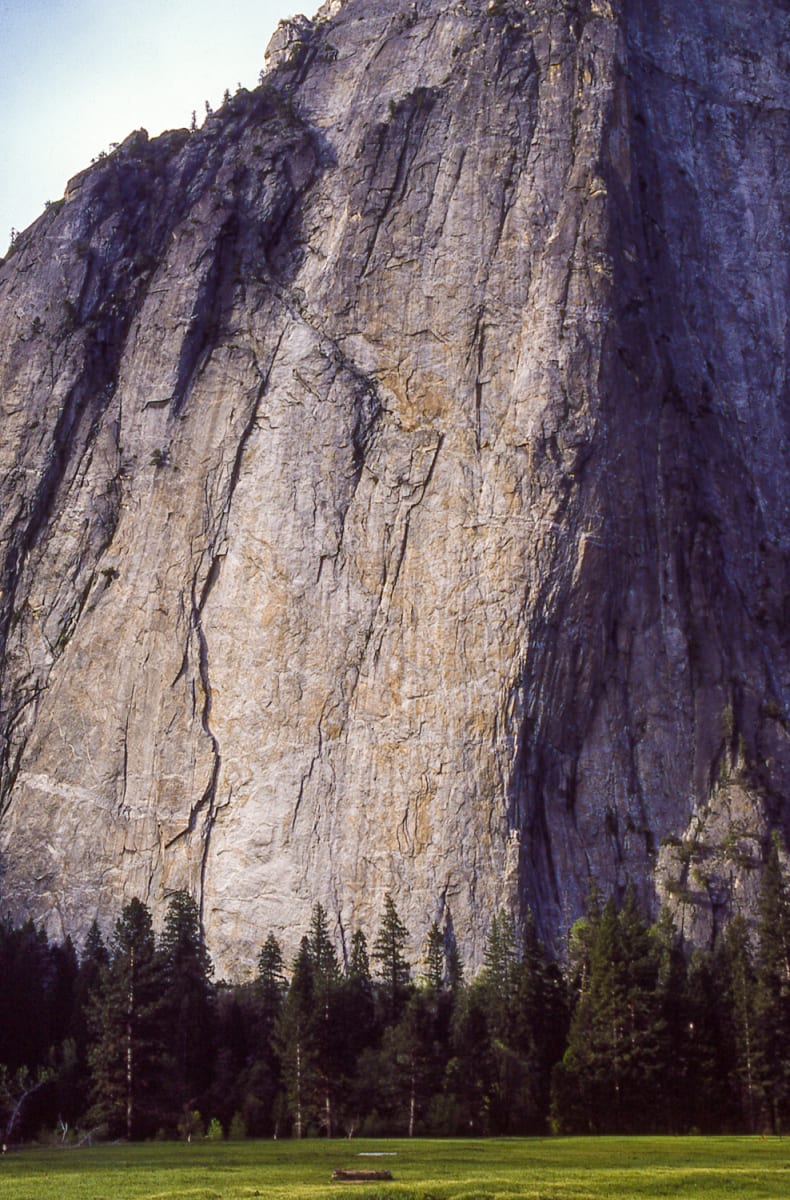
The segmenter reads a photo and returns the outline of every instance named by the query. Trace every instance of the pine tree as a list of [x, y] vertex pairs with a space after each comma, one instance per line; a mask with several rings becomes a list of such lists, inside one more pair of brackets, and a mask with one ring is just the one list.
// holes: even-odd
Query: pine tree
[[720, 954], [723, 989], [723, 1008], [726, 1023], [725, 1034], [729, 1042], [729, 1057], [733, 1067], [733, 1075], [737, 1083], [741, 1121], [751, 1133], [756, 1130], [758, 1105], [757, 1084], [755, 1009], [755, 978], [753, 956], [747, 923], [739, 913], [730, 922], [724, 934]]
[[649, 926], [641, 910], [633, 885], [628, 885], [618, 919], [625, 1009], [622, 1027], [624, 1040], [619, 1063], [622, 1108], [620, 1126], [626, 1132], [654, 1132], [661, 1109], [660, 1103], [666, 1027], [659, 988], [659, 960]]
[[384, 1035], [381, 1054], [381, 1091], [395, 1131], [414, 1137], [425, 1119], [431, 1098], [440, 1087], [444, 1064], [436, 1037], [437, 993], [430, 989], [419, 989], [412, 992], [403, 1009], [398, 1023], [387, 1028]]
[[451, 1027], [451, 1048], [453, 1056], [447, 1064], [447, 1090], [457, 1110], [460, 1131], [480, 1137], [497, 1131], [492, 1125], [492, 1100], [497, 1084], [496, 1064], [492, 1042], [488, 1008], [488, 991], [479, 976], [459, 992], [453, 1013]]
[[357, 930], [353, 933], [347, 974], [349, 978], [364, 981], [367, 985], [371, 981], [369, 957], [367, 949], [367, 940], [362, 930]]
[[774, 835], [764, 870], [759, 901], [759, 917], [754, 1006], [755, 1034], [755, 1074], [768, 1125], [776, 1134], [790, 1125], [790, 898], [781, 865], [779, 837]]
[[53, 964], [47, 937], [43, 930], [37, 930], [33, 922], [28, 920], [18, 929], [7, 919], [0, 922], [0, 1063], [4, 1063], [13, 1076], [21, 1067], [32, 1070], [45, 1063], [50, 1045], [49, 1001], [53, 980]]
[[484, 952], [484, 966], [481, 976], [481, 981], [486, 990], [489, 1019], [493, 1038], [501, 1041], [507, 1034], [514, 992], [516, 968], [516, 939], [513, 918], [501, 908], [492, 918]]
[[150, 913], [142, 902], [135, 898], [124, 909], [116, 924], [112, 941], [110, 963], [103, 976], [91, 1007], [90, 1022], [93, 1038], [89, 1053], [93, 1101], [89, 1119], [105, 1125], [112, 1136], [124, 1135], [130, 1139], [148, 1135], [156, 1128], [161, 1099], [159, 1091], [164, 1050], [161, 1032], [161, 1002], [162, 980], [156, 953]]
[[343, 1016], [341, 1026], [344, 1032], [344, 1054], [348, 1064], [348, 1073], [353, 1073], [353, 1066], [362, 1050], [376, 1041], [378, 1034], [375, 1011], [374, 990], [365, 935], [361, 930], [356, 930], [352, 938], [351, 952], [343, 987]]
[[287, 991], [287, 982], [285, 977], [282, 950], [274, 934], [270, 932], [261, 950], [258, 960], [255, 987], [260, 1023], [260, 1036], [263, 1043], [269, 1043]]
[[51, 969], [50, 973], [49, 1018], [49, 1033], [48, 1038], [50, 1046], [57, 1046], [65, 1040], [74, 1036], [76, 1019], [76, 998], [79, 967], [76, 953], [71, 938], [67, 936], [63, 943], [55, 943], [50, 946]]
[[204, 942], [197, 904], [187, 891], [176, 891], [169, 899], [159, 946], [162, 981], [162, 1030], [167, 1050], [167, 1079], [172, 1121], [185, 1111], [191, 1112], [200, 1107], [211, 1080], [215, 1029], [214, 996], [211, 981], [213, 967]]
[[103, 976], [109, 964], [109, 953], [102, 937], [97, 921], [93, 920], [86, 938], [79, 964], [79, 970], [75, 987], [75, 1035], [80, 1059], [86, 1062], [87, 1046], [89, 1038], [88, 1027], [88, 1014], [100, 985]]
[[317, 902], [313, 907], [308, 937], [309, 949], [316, 993], [321, 1002], [325, 1002], [339, 978], [340, 973], [336, 950], [329, 933], [327, 914], [321, 904]]
[[608, 900], [598, 921], [590, 924], [589, 961], [585, 965], [570, 1028], [567, 1048], [552, 1080], [552, 1109], [556, 1128], [562, 1132], [649, 1132], [655, 1125], [661, 1057], [662, 1016], [656, 992], [657, 964], [634, 892], [629, 888], [620, 914], [612, 900]]
[[50, 945], [43, 930], [37, 930], [31, 920], [17, 928], [6, 918], [0, 922], [0, 1129], [6, 1142], [26, 1135], [36, 1119], [36, 1107], [46, 1103], [45, 1097], [52, 1094], [54, 1078], [62, 1056], [62, 1048], [54, 1045], [67, 1031], [57, 1029], [59, 1022], [55, 1006], [58, 989], [58, 957], [62, 948]]
[[373, 982], [371, 976], [366, 937], [360, 929], [353, 934], [347, 968], [337, 997], [338, 1077], [341, 1115], [347, 1135], [351, 1136], [361, 1125], [365, 1116], [375, 1107], [375, 1100], [368, 1089], [365, 1074], [359, 1070], [360, 1061], [365, 1052], [379, 1041], [379, 1032], [376, 1020]]
[[444, 936], [446, 980], [450, 990], [453, 994], [460, 992], [464, 982], [464, 965], [461, 958], [451, 920], [448, 914], [448, 921], [445, 927]]
[[320, 1092], [321, 1122], [327, 1137], [332, 1137], [334, 1128], [334, 1107], [341, 1068], [341, 1056], [342, 1042], [338, 1019], [340, 998], [340, 972], [336, 950], [329, 934], [327, 915], [321, 904], [315, 903], [312, 913], [308, 941], [315, 1005], [314, 1038], [317, 1087]]
[[445, 984], [446, 970], [444, 941], [437, 922], [433, 921], [428, 934], [423, 963], [422, 983], [428, 989], [436, 993], [441, 992]]
[[[87, 934], [80, 961], [80, 969], [83, 979], [90, 978], [93, 982], [97, 982], [102, 969], [109, 964], [109, 952], [106, 946], [96, 919], [94, 919]], [[86, 990], [91, 990], [90, 984]]]
[[[251, 1097], [249, 1075], [256, 1048], [253, 1030], [254, 1019], [251, 1015], [251, 1005], [244, 1005], [244, 999], [249, 1000], [251, 989], [241, 986], [229, 988], [219, 985], [216, 991], [216, 1014], [215, 1053], [211, 1091], [201, 1111], [217, 1117], [226, 1129], [237, 1112], [243, 1112], [249, 1102], [257, 1109], [257, 1098]], [[269, 1131], [261, 1127], [253, 1120], [253, 1128], [247, 1130], [254, 1136], [259, 1136]], [[189, 1137], [190, 1131], [186, 1122], [181, 1131]]]
[[503, 908], [493, 915], [484, 951], [484, 966], [478, 979], [486, 1017], [486, 1056], [490, 1064], [489, 1085], [486, 1096], [486, 1106], [492, 1131], [498, 1133], [511, 1133], [517, 1123], [515, 1101], [522, 1077], [522, 1067], [517, 1053], [511, 1043], [517, 969], [516, 938], [513, 919]]
[[691, 1024], [687, 985], [687, 962], [682, 943], [670, 911], [665, 908], [649, 932], [656, 964], [656, 993], [660, 1014], [657, 1030], [657, 1084], [660, 1106], [657, 1110], [663, 1132], [685, 1133], [694, 1122], [691, 1117]]
[[508, 1131], [516, 1133], [545, 1133], [549, 1110], [551, 1073], [564, 1051], [568, 1026], [567, 1005], [564, 982], [556, 964], [550, 961], [543, 944], [538, 937], [532, 913], [528, 912], [525, 917], [520, 956], [513, 970], [513, 989], [506, 1043], [517, 1058], [519, 1071], [514, 1073], [516, 1086], [510, 1107]]
[[316, 1104], [319, 1085], [318, 1076], [316, 1034], [316, 1007], [312, 960], [309, 939], [304, 937], [293, 965], [292, 976], [286, 999], [276, 1025], [275, 1036], [286, 1093], [288, 1110], [293, 1121], [294, 1134], [298, 1138], [305, 1136], [309, 1125], [316, 1115]]
[[575, 1004], [583, 998], [589, 986], [592, 952], [602, 916], [603, 907], [601, 894], [596, 884], [592, 882], [586, 902], [585, 915], [577, 920], [570, 929], [568, 940], [567, 967], [568, 985]]
[[395, 1024], [409, 995], [410, 983], [410, 968], [404, 955], [404, 949], [408, 940], [408, 931], [400, 919], [392, 897], [387, 892], [384, 903], [384, 911], [379, 931], [373, 945], [372, 957], [379, 967], [379, 976], [381, 980], [385, 1019], [390, 1024]]
[[[739, 1128], [740, 1108], [738, 1090], [735, 1084], [735, 1066], [728, 1032], [729, 1014], [726, 1010], [726, 985], [722, 975], [722, 955], [698, 950], [692, 953], [688, 962], [686, 989], [686, 1101], [685, 1110], [688, 1127], [706, 1134], [715, 1134]], [[669, 1048], [672, 1055], [677, 1052], [674, 1044]]]

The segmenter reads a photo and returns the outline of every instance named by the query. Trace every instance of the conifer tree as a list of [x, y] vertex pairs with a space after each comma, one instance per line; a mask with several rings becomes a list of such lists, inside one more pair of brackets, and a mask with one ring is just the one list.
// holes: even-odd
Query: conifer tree
[[353, 933], [347, 973], [348, 978], [357, 979], [369, 984], [371, 980], [369, 957], [367, 947], [367, 940], [363, 931], [358, 929]]
[[440, 1087], [444, 1064], [436, 1037], [437, 995], [431, 988], [413, 990], [402, 1010], [399, 1021], [385, 1030], [380, 1058], [381, 1066], [381, 1089], [384, 1110], [388, 1112], [395, 1131], [410, 1137], [415, 1136], [425, 1118], [431, 1097]]
[[159, 946], [162, 986], [162, 1031], [166, 1046], [167, 1064], [166, 1077], [172, 1115], [175, 1119], [184, 1111], [190, 1112], [201, 1107], [203, 1095], [211, 1083], [215, 1030], [214, 996], [211, 980], [213, 967], [204, 942], [197, 904], [187, 891], [176, 891], [169, 899]]
[[522, 1076], [521, 1064], [512, 1044], [514, 1006], [517, 970], [516, 937], [513, 917], [502, 908], [493, 915], [484, 950], [484, 966], [477, 983], [484, 1006], [486, 1022], [486, 1035], [485, 1046], [480, 1048], [489, 1064], [488, 1084], [485, 1102], [493, 1133], [510, 1133], [512, 1123], [516, 1122], [515, 1103]]
[[496, 1067], [489, 1019], [487, 990], [479, 975], [460, 991], [455, 1004], [451, 1021], [450, 1042], [452, 1056], [447, 1066], [447, 1089], [457, 1109], [459, 1126], [464, 1132], [480, 1136], [497, 1131], [491, 1101], [496, 1085]]
[[387, 892], [384, 903], [384, 911], [379, 930], [373, 945], [372, 956], [378, 967], [386, 1022], [395, 1025], [409, 994], [410, 982], [410, 968], [404, 955], [404, 949], [408, 940], [408, 931], [399, 916], [391, 895]]
[[461, 993], [463, 972], [454, 937], [449, 926], [442, 932], [434, 921], [428, 934], [424, 960], [424, 970], [419, 994], [422, 1004], [422, 1019], [426, 1029], [425, 1045], [429, 1048], [423, 1075], [426, 1089], [430, 1094], [425, 1102], [427, 1127], [425, 1131], [441, 1134], [455, 1133], [458, 1125], [458, 1105], [448, 1081], [448, 1070], [453, 1054], [452, 1033], [455, 1009]]
[[776, 1134], [790, 1125], [790, 898], [781, 865], [779, 837], [774, 835], [764, 870], [759, 901], [759, 918], [754, 1005], [755, 1031], [755, 1073], [768, 1125]]
[[374, 989], [365, 934], [360, 930], [356, 930], [352, 937], [351, 950], [343, 988], [343, 1005], [344, 1015], [341, 1024], [344, 1034], [344, 1053], [349, 1064], [353, 1065], [364, 1048], [376, 1041], [377, 1033], [375, 1012]]
[[261, 950], [258, 960], [255, 986], [260, 1018], [260, 1036], [262, 1043], [266, 1044], [270, 1042], [277, 1019], [281, 1011], [287, 988], [281, 947], [274, 934], [270, 932]]
[[567, 1005], [564, 982], [558, 968], [549, 958], [537, 932], [532, 914], [528, 912], [525, 917], [519, 958], [514, 969], [514, 979], [507, 1042], [518, 1061], [515, 1092], [511, 1102], [508, 1131], [516, 1133], [544, 1133], [549, 1111], [551, 1073], [564, 1051], [568, 1026]]
[[129, 1140], [150, 1134], [156, 1128], [161, 1110], [160, 1086], [163, 1049], [161, 1026], [161, 1001], [162, 979], [156, 954], [150, 912], [136, 897], [123, 910], [116, 924], [111, 946], [110, 963], [103, 975], [91, 1009], [90, 1022], [93, 1037], [89, 1053], [93, 1102], [89, 1119], [105, 1125], [111, 1136], [125, 1135]]
[[450, 991], [454, 994], [459, 993], [463, 986], [465, 977], [464, 966], [458, 947], [452, 923], [448, 919], [444, 934], [446, 980]]
[[347, 1132], [519, 1134], [543, 1132], [549, 1095], [553, 1123], [558, 1132], [719, 1132], [786, 1128], [790, 1120], [790, 899], [779, 840], [775, 838], [766, 858], [756, 927], [735, 916], [712, 951], [694, 951], [688, 958], [669, 912], [649, 927], [630, 888], [620, 908], [592, 894], [586, 915], [570, 931], [565, 980], [543, 947], [528, 912], [518, 939], [512, 918], [503, 909], [493, 914], [480, 973], [466, 985], [451, 936], [434, 922], [426, 933], [418, 985], [412, 983], [405, 951], [408, 935], [389, 894], [372, 952], [378, 979], [372, 980], [366, 935], [357, 929], [342, 972], [325, 910], [317, 903], [287, 984], [280, 945], [271, 933], [262, 946], [255, 981], [214, 989], [196, 904], [185, 892], [173, 895], [157, 948], [147, 907], [136, 899], [121, 912], [108, 952], [94, 921], [78, 965], [70, 941], [53, 945], [30, 921], [16, 930], [6, 918], [0, 926], [0, 1115], [19, 1137], [62, 1114], [68, 1124], [84, 1113], [90, 1076], [90, 1122], [101, 1123], [112, 1136], [139, 1137], [185, 1125], [180, 1116], [203, 1096], [203, 1112], [256, 1135], [276, 1133], [279, 1119], [289, 1113], [294, 1134]]
[[256, 1137], [278, 1135], [276, 1110], [281, 1084], [279, 1057], [275, 1043], [275, 1030], [287, 990], [282, 951], [275, 935], [270, 932], [262, 945], [257, 962], [257, 974], [250, 984], [216, 988], [217, 1030], [217, 1050], [209, 1111], [219, 1117], [224, 1128], [243, 1128], [247, 1135]]
[[379, 1031], [376, 1020], [374, 990], [365, 935], [360, 929], [353, 933], [347, 967], [337, 996], [337, 1074], [340, 1097], [340, 1117], [349, 1136], [360, 1127], [365, 1117], [375, 1106], [375, 1098], [369, 1085], [375, 1076], [373, 1072], [360, 1070], [361, 1057], [379, 1041]]
[[567, 1049], [553, 1076], [553, 1113], [556, 1126], [560, 1132], [648, 1132], [654, 1127], [660, 1064], [662, 1018], [656, 992], [657, 966], [645, 924], [632, 889], [628, 888], [621, 913], [610, 898], [596, 924], [590, 926], [589, 973], [579, 995], [570, 1026]]
[[340, 973], [337, 954], [329, 932], [327, 916], [321, 904], [316, 902], [312, 912], [308, 941], [315, 1006], [314, 1033], [316, 1083], [320, 1096], [320, 1120], [327, 1137], [332, 1137], [334, 1129], [335, 1104], [341, 1072], [342, 1037], [339, 1023], [340, 1007]]
[[757, 1126], [758, 1101], [757, 1088], [755, 1009], [755, 980], [753, 954], [746, 920], [738, 913], [731, 920], [724, 933], [720, 955], [723, 999], [722, 1007], [726, 1022], [725, 1035], [729, 1042], [729, 1057], [732, 1064], [732, 1072], [737, 1084], [741, 1121], [751, 1133]]
[[438, 926], [438, 922], [434, 921], [431, 926], [428, 933], [423, 963], [422, 983], [428, 990], [438, 993], [442, 990], [445, 984], [446, 970], [444, 940]]
[[315, 1024], [316, 1020], [316, 1003], [312, 961], [309, 939], [304, 937], [293, 965], [292, 976], [286, 999], [276, 1025], [275, 1040], [280, 1060], [282, 1075], [286, 1090], [287, 1105], [293, 1124], [294, 1135], [298, 1138], [305, 1136], [311, 1121], [315, 1118], [318, 1092], [318, 1059]]
[[98, 981], [103, 968], [109, 964], [109, 953], [101, 933], [97, 920], [93, 919], [87, 935], [80, 960], [80, 969], [81, 977], [85, 984], [85, 989], [88, 993]]
[[656, 1028], [657, 1086], [657, 1112], [664, 1132], [685, 1132], [695, 1122], [690, 1118], [691, 1036], [689, 1006], [687, 987], [687, 963], [682, 943], [670, 911], [664, 908], [649, 933], [655, 960], [657, 1001], [660, 1015]]
[[49, 1028], [49, 999], [53, 978], [53, 965], [48, 940], [43, 930], [38, 930], [30, 919], [17, 929], [6, 919], [0, 922], [0, 1055], [0, 1062], [6, 1065], [13, 1076], [22, 1067], [32, 1070], [45, 1062], [50, 1045]]
[[569, 932], [567, 958], [567, 976], [570, 993], [575, 1006], [585, 995], [589, 986], [592, 952], [599, 925], [601, 920], [603, 908], [600, 891], [593, 882], [588, 895], [585, 908], [585, 915], [576, 921]]
[[313, 907], [308, 937], [309, 949], [315, 989], [319, 1002], [326, 1004], [331, 993], [339, 978], [340, 973], [336, 950], [329, 933], [327, 914], [322, 905], [317, 902]]
[[494, 1039], [500, 1041], [507, 1036], [515, 985], [516, 971], [516, 937], [513, 919], [503, 908], [493, 915], [484, 952], [484, 966], [481, 976], [481, 982], [486, 992], [489, 1021]]
[[[253, 1000], [253, 988], [248, 985], [228, 987], [221, 985], [215, 986], [215, 1033], [211, 1088], [204, 1098], [200, 1113], [218, 1118], [224, 1128], [228, 1129], [236, 1114], [244, 1122], [245, 1132], [253, 1136], [264, 1136], [270, 1133], [271, 1101], [267, 1107], [257, 1093], [257, 1014]], [[180, 1133], [188, 1138], [193, 1131], [190, 1127], [189, 1113], [183, 1113], [178, 1124]]]
[[100, 984], [109, 962], [109, 954], [95, 918], [87, 935], [79, 961], [78, 971], [74, 986], [74, 1004], [72, 1028], [77, 1062], [77, 1077], [78, 1105], [83, 1111], [87, 1104], [89, 1084], [88, 1049], [91, 1036], [89, 1026], [90, 1014], [95, 1003]]
[[485, 945], [483, 969], [470, 984], [453, 993], [454, 1002], [450, 1022], [450, 1048], [452, 1055], [447, 1064], [446, 1098], [455, 1108], [460, 1128], [480, 1134], [509, 1132], [509, 1121], [513, 1114], [512, 1105], [520, 1076], [520, 1065], [511, 1045], [517, 963], [515, 930], [512, 918], [502, 908], [493, 914]]
[[[734, 1076], [734, 1062], [727, 1033], [729, 1014], [726, 1010], [726, 988], [722, 973], [722, 954], [697, 950], [691, 954], [688, 965], [686, 988], [686, 1103], [683, 1110], [689, 1128], [694, 1128], [705, 1134], [714, 1134], [738, 1128], [740, 1121], [740, 1102]], [[676, 1044], [671, 1044], [670, 1055], [676, 1054]]]
[[618, 921], [625, 1011], [622, 1026], [624, 1040], [618, 1068], [621, 1074], [621, 1128], [628, 1132], [654, 1132], [659, 1118], [666, 1025], [662, 1004], [663, 997], [659, 989], [659, 960], [656, 946], [632, 884], [626, 890]]
[[70, 937], [67, 936], [63, 943], [53, 943], [50, 947], [51, 968], [50, 972], [49, 1021], [50, 1025], [48, 1039], [51, 1046], [56, 1046], [74, 1035], [76, 1016], [76, 997], [79, 966], [77, 955]]

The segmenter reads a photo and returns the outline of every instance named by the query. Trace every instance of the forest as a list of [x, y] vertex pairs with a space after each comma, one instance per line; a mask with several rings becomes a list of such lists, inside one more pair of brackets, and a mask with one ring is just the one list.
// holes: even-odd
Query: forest
[[103, 1139], [567, 1134], [780, 1132], [790, 1127], [790, 891], [775, 838], [765, 865], [758, 912], [753, 923], [736, 914], [710, 949], [689, 949], [666, 911], [650, 924], [629, 887], [619, 903], [592, 891], [585, 915], [572, 926], [561, 962], [548, 955], [529, 916], [518, 927], [504, 911], [492, 914], [482, 970], [468, 979], [451, 935], [434, 924], [426, 933], [420, 963], [409, 963], [405, 950], [412, 940], [389, 895], [372, 941], [359, 929], [341, 962], [324, 909], [315, 903], [308, 932], [290, 965], [272, 933], [263, 941], [254, 978], [242, 984], [215, 982], [194, 899], [182, 891], [171, 895], [162, 930], [156, 935], [148, 907], [136, 898], [123, 909], [106, 944], [95, 921], [79, 954], [69, 939], [55, 943], [33, 924], [0, 923], [0, 1126], [6, 1144], [34, 1139], [76, 1144]]

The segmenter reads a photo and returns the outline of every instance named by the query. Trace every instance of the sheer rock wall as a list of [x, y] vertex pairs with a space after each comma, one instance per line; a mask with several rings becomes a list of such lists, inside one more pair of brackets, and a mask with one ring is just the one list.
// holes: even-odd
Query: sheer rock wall
[[462, 0], [346, 0], [275, 34], [262, 88], [236, 96], [196, 134], [136, 135], [88, 171], [20, 239], [0, 271], [2, 760], [0, 902], [79, 937], [97, 913], [108, 919], [135, 893], [160, 912], [175, 887], [194, 891], [221, 975], [245, 971], [271, 928], [293, 950], [318, 898], [346, 940], [357, 925], [373, 931], [387, 890], [416, 936], [434, 919], [451, 925], [468, 960], [479, 961], [492, 909], [530, 905], [556, 945], [594, 880], [607, 892], [634, 880], [650, 905], [669, 898], [690, 934], [702, 941], [731, 910], [752, 904], [769, 829], [790, 831], [788, 717], [788, 135], [790, 15], [772, 0]]

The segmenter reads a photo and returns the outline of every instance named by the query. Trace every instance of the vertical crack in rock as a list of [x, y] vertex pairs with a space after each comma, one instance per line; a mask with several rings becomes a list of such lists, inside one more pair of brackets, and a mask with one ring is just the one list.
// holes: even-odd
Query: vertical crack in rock
[[300, 780], [298, 792], [294, 806], [291, 824], [292, 835], [296, 828], [301, 807], [304, 797], [306, 785], [310, 782], [317, 763], [321, 760], [323, 749], [323, 736], [320, 719], [316, 727], [317, 747], [310, 760], [307, 770], [303, 772]]
[[203, 922], [204, 888], [206, 866], [213, 826], [216, 819], [216, 793], [222, 762], [219, 742], [211, 727], [211, 712], [212, 696], [209, 663], [208, 645], [202, 622], [202, 611], [210, 588], [213, 584], [218, 566], [215, 558], [198, 604], [193, 586], [192, 597], [192, 619], [199, 646], [199, 671], [204, 700], [201, 713], [202, 729], [211, 742], [213, 761], [210, 779], [200, 800], [190, 814], [189, 829], [194, 829], [199, 813], [204, 812], [203, 826], [201, 832], [202, 845], [199, 905], [201, 925]]
[[[200, 714], [201, 727], [211, 746], [213, 760], [209, 780], [201, 797], [191, 808], [186, 828], [169, 840], [166, 850], [196, 831], [198, 820], [202, 814], [199, 900], [201, 924], [204, 916], [205, 882], [212, 833], [220, 807], [226, 807], [232, 802], [232, 787], [222, 806], [217, 803], [217, 789], [222, 766], [221, 746], [211, 723], [212, 699], [209, 647], [203, 623], [203, 615], [209, 596], [219, 577], [223, 555], [222, 548], [226, 535], [234, 496], [240, 477], [243, 459], [251, 436], [257, 425], [261, 404], [268, 390], [273, 369], [285, 335], [284, 328], [278, 337], [265, 371], [257, 364], [261, 378], [245, 424], [239, 436], [227, 481], [224, 498], [217, 517], [212, 519], [207, 495], [207, 524], [214, 527], [208, 537], [209, 565], [198, 594], [198, 583], [201, 573], [200, 562], [193, 576], [190, 593], [190, 628], [198, 643], [198, 671], [203, 698]], [[174, 684], [183, 676], [189, 661], [189, 647], [187, 643], [181, 668]]]
[[382, 642], [387, 630], [387, 621], [390, 607], [398, 581], [406, 550], [412, 514], [422, 501], [430, 484], [444, 439], [444, 434], [439, 434], [429, 452], [430, 460], [427, 472], [412, 485], [412, 494], [406, 502], [398, 505], [395, 522], [388, 530], [390, 549], [384, 560], [382, 574], [374, 610], [363, 637], [353, 684], [348, 703], [349, 711], [353, 710], [357, 689], [372, 644], [372, 664], [374, 668], [379, 660]]

